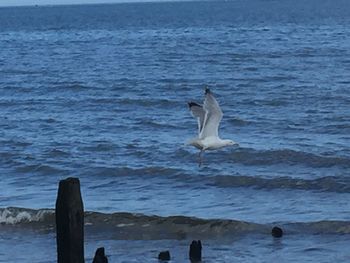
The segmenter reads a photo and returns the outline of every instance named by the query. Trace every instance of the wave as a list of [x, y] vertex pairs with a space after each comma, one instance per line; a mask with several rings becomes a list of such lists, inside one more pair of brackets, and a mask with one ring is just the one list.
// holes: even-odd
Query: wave
[[33, 145], [31, 144], [33, 143], [24, 140], [18, 139], [20, 140], [10, 139], [8, 140], [0, 140], [0, 144], [3, 146], [16, 147], [25, 147]]
[[54, 158], [61, 157], [67, 157], [71, 155], [68, 151], [66, 151], [54, 148], [55, 149], [48, 150], [46, 153], [47, 156], [50, 157]]
[[22, 208], [13, 207], [10, 207], [6, 208], [0, 209], [0, 224], [4, 225], [15, 225], [32, 223], [45, 222], [49, 222], [53, 223], [52, 220], [54, 220], [54, 210], [50, 209], [40, 209], [38, 210]]
[[118, 145], [112, 142], [104, 141], [95, 141], [89, 145], [79, 146], [78, 149], [83, 151], [98, 152], [115, 152], [119, 147]]
[[235, 117], [230, 119], [229, 118], [228, 122], [237, 127], [240, 127], [247, 126], [253, 123], [254, 122], [242, 119]]
[[179, 126], [168, 121], [162, 121], [156, 120], [149, 118], [137, 118], [134, 123], [135, 127], [141, 127], [139, 126], [147, 127], [153, 129], [171, 129], [176, 130], [174, 129], [179, 129]]
[[[178, 216], [171, 216], [165, 217], [124, 212], [112, 213], [104, 213], [87, 211], [84, 218], [85, 230], [90, 233], [108, 235], [112, 238], [123, 240], [128, 239], [137, 240], [142, 239], [146, 240], [155, 239], [185, 239], [190, 238], [213, 239], [232, 238], [233, 236], [249, 234], [270, 234], [273, 224], [261, 224], [229, 219], [203, 219], [194, 217]], [[11, 207], [0, 209], [0, 225], [10, 227], [36, 228], [54, 231], [55, 223], [55, 214], [53, 209], [41, 209], [37, 210], [22, 208]], [[313, 222], [295, 222], [279, 224], [284, 230], [286, 234], [350, 234], [350, 221], [329, 221], [328, 220]]]
[[43, 164], [25, 164], [17, 167], [16, 166], [16, 171], [20, 173], [38, 173], [47, 175], [54, 174], [66, 173], [68, 171], [54, 166], [53, 165]]
[[322, 221], [310, 222], [306, 222], [290, 223], [285, 225], [285, 226], [289, 231], [291, 233], [315, 234], [350, 234], [350, 221], [325, 220], [320, 220]]
[[236, 162], [241, 163], [247, 165], [267, 165], [282, 164], [295, 165], [304, 165], [309, 166], [315, 168], [327, 168], [335, 166], [340, 166], [346, 168], [350, 168], [350, 158], [344, 156], [340, 157], [334, 156], [324, 156], [318, 155], [311, 153], [287, 149], [283, 149], [262, 151], [257, 150], [249, 148], [242, 148], [232, 153], [231, 158]]
[[174, 100], [170, 100], [162, 98], [157, 98], [153, 99], [147, 98], [122, 98], [118, 100], [119, 105], [124, 105], [138, 106], [147, 107], [155, 107], [159, 108], [172, 109], [179, 106], [183, 107], [184, 104]]
[[156, 177], [160, 175], [165, 176], [179, 175], [182, 171], [183, 170], [172, 168], [170, 168], [158, 166], [151, 166], [149, 167], [140, 168], [120, 167], [99, 167], [89, 168], [90, 173], [96, 176], [102, 176], [125, 177], [132, 177], [136, 176], [149, 177]]
[[54, 87], [50, 87], [55, 90], [60, 91], [64, 90], [67, 91], [67, 90], [77, 92], [79, 91], [92, 89], [93, 87], [85, 85], [81, 83], [63, 82], [59, 83], [56, 83], [55, 82]]
[[330, 176], [314, 179], [305, 179], [285, 177], [269, 178], [255, 177], [240, 175], [233, 176], [215, 176], [213, 184], [218, 187], [250, 187], [260, 189], [282, 189], [313, 190], [320, 191], [342, 193], [350, 193], [350, 178], [342, 178], [334, 176]]

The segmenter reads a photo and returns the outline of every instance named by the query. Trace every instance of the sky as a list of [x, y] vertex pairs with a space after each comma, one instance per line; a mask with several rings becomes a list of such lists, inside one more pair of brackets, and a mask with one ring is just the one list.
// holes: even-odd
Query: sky
[[33, 5], [43, 5], [64, 4], [75, 4], [90, 3], [88, 4], [97, 3], [106, 3], [127, 2], [135, 2], [136, 0], [86, 0], [0, 0], [0, 6], [12, 6]]

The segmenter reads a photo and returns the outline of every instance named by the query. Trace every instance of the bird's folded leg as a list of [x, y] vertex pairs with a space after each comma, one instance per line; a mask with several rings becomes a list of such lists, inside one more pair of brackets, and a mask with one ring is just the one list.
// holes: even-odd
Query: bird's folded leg
[[199, 167], [201, 167], [202, 163], [202, 154], [204, 151], [205, 150], [201, 150], [199, 153]]

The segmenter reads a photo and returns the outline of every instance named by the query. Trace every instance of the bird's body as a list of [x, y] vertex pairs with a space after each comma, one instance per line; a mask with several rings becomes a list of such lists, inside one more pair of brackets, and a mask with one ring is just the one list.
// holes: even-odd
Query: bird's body
[[221, 139], [218, 134], [218, 130], [220, 122], [223, 116], [223, 114], [215, 98], [212, 94], [209, 89], [206, 89], [204, 102], [202, 106], [194, 102], [187, 103], [188, 104], [193, 116], [198, 119], [198, 137], [190, 141], [189, 144], [195, 147], [201, 151], [199, 155], [200, 159], [199, 166], [202, 162], [202, 153], [206, 150], [215, 150], [226, 146], [233, 145], [238, 145], [234, 141], [225, 139]]
[[192, 140], [189, 144], [195, 147], [200, 150], [215, 150], [229, 145], [233, 145], [232, 142], [232, 140], [225, 140], [218, 138], [220, 137], [213, 136], [209, 136], [211, 137], [206, 137], [203, 139], [197, 138]]

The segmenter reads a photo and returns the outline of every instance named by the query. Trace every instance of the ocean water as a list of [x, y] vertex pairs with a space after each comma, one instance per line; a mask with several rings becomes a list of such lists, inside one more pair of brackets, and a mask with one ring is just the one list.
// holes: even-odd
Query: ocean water
[[[72, 176], [80, 178], [87, 221], [85, 247], [86, 261], [90, 262], [97, 246], [104, 246], [111, 262], [155, 262], [159, 251], [169, 249], [175, 262], [188, 262], [188, 246], [193, 239], [202, 239], [204, 262], [344, 262], [350, 260], [348, 241], [350, 237], [350, 40], [350, 2], [343, 0], [278, 1], [272, 0], [237, 0], [233, 1], [138, 3], [95, 5], [17, 7], [0, 8], [0, 262], [56, 262], [56, 252], [53, 213], [59, 180]], [[210, 88], [221, 105], [224, 115], [220, 128], [220, 137], [238, 141], [239, 146], [205, 153], [203, 166], [198, 168], [198, 150], [185, 145], [197, 133], [197, 124], [188, 110], [187, 101], [202, 102], [206, 85]], [[282, 240], [275, 240], [269, 235], [272, 225], [281, 225], [286, 232]]]

